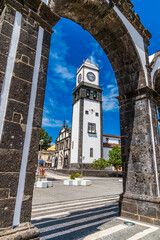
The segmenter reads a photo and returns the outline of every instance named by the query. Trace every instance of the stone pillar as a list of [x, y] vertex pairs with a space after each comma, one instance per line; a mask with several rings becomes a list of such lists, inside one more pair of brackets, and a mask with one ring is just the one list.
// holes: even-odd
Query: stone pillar
[[120, 108], [121, 140], [122, 145], [123, 173], [123, 193], [120, 198], [120, 215], [126, 217], [158, 225], [160, 224], [160, 204], [159, 189], [160, 175], [159, 177], [160, 170], [159, 147], [159, 133], [156, 108], [154, 99], [156, 99], [154, 91], [147, 87], [125, 97], [119, 97]]
[[[5, 230], [0, 232], [0, 237], [4, 237], [10, 231], [11, 238], [19, 236], [25, 237], [26, 240], [38, 237], [39, 231], [30, 224], [31, 216], [32, 198], [36, 167], [43, 108], [47, 71], [50, 42], [52, 27], [59, 21], [58, 17], [51, 13], [49, 8], [42, 1], [34, 1], [5, 0], [1, 3], [0, 30], [0, 89], [1, 93], [0, 104], [0, 192], [0, 228]], [[5, 228], [9, 228], [6, 232]]]

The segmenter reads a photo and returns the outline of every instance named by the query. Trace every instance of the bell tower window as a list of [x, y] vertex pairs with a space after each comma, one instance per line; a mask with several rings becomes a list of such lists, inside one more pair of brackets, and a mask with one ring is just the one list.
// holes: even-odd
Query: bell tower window
[[96, 99], [97, 99], [97, 91], [94, 91], [93, 94], [93, 98]]
[[86, 96], [89, 97], [90, 97], [90, 90], [88, 88], [86, 91]]

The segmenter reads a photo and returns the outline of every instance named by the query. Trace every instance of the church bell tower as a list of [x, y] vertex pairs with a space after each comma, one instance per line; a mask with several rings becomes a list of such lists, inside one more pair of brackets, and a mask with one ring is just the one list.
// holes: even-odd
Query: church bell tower
[[103, 145], [103, 127], [102, 104], [102, 87], [99, 86], [99, 70], [98, 66], [91, 64], [88, 58], [81, 66], [77, 71], [76, 78], [76, 87], [73, 92], [73, 102], [72, 119], [71, 142], [71, 156], [70, 160], [71, 166], [76, 168], [83, 164], [84, 165], [89, 165], [96, 159], [102, 157]]

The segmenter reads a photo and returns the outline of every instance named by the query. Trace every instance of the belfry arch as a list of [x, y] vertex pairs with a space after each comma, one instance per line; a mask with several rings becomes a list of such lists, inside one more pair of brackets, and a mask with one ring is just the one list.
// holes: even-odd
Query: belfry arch
[[151, 78], [151, 69], [147, 49], [148, 44], [151, 36], [141, 23], [138, 16], [132, 10], [133, 6], [131, 2], [127, 0], [59, 0], [38, 0], [34, 1], [28, 0], [1, 0], [0, 4], [1, 10], [1, 19], [0, 38], [2, 45], [0, 49], [0, 88], [1, 92], [0, 111], [0, 156], [1, 160], [0, 171], [0, 190], [1, 202], [0, 217], [1, 227], [5, 231], [1, 234], [6, 234], [5, 228], [10, 227], [10, 236], [19, 233], [23, 238], [25, 230], [29, 240], [38, 235], [38, 231], [30, 224], [33, 189], [39, 139], [39, 132], [41, 125], [47, 68], [51, 34], [53, 26], [63, 17], [67, 18], [79, 24], [93, 36], [101, 46], [108, 57], [115, 73], [119, 91], [120, 120], [122, 143], [123, 169], [123, 193], [120, 197], [120, 215], [131, 218], [160, 225], [160, 204], [159, 183], [160, 179], [159, 136], [156, 105], [159, 100], [159, 93], [153, 88]]

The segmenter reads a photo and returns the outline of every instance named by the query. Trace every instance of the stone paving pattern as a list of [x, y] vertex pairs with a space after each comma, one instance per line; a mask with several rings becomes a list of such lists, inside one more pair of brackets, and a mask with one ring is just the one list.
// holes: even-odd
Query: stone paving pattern
[[[53, 188], [47, 189], [34, 189], [33, 205], [32, 212], [32, 223], [41, 230], [40, 239], [43, 240], [50, 239], [59, 240], [101, 240], [127, 240], [131, 237], [135, 236], [137, 233], [141, 233], [145, 230], [153, 226], [151, 225], [143, 226], [138, 223], [132, 227], [127, 227], [127, 228], [103, 237], [97, 238], [93, 238], [92, 234], [98, 233], [100, 234], [105, 230], [109, 230], [120, 225], [123, 226], [125, 221], [118, 218], [118, 201], [119, 197], [116, 193], [122, 192], [122, 183], [118, 179], [92, 178], [92, 186], [87, 187], [87, 188], [79, 186], [63, 186], [63, 180], [69, 178], [66, 176], [53, 174], [50, 172], [46, 174], [50, 177], [54, 177]], [[139, 239], [146, 240], [159, 240], [160, 232], [160, 228], [154, 232]], [[88, 176], [87, 179], [91, 179]], [[125, 220], [129, 222], [129, 219]]]

